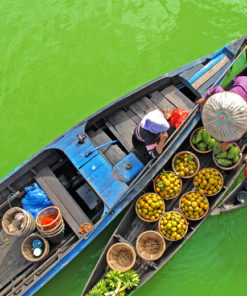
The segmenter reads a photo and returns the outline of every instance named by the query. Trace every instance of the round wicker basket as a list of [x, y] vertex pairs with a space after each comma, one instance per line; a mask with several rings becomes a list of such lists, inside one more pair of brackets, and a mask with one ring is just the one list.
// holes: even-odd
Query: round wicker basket
[[194, 130], [191, 134], [190, 138], [190, 142], [191, 146], [196, 152], [204, 154], [211, 152], [213, 149], [211, 149], [203, 151], [199, 150], [192, 142], [192, 139], [195, 134], [200, 130], [204, 128], [203, 126], [201, 127], [200, 127]]
[[[31, 234], [35, 229], [35, 221], [32, 215], [28, 212], [21, 208], [17, 207], [12, 207], [14, 208], [10, 208], [7, 212], [6, 211], [2, 219], [2, 226], [4, 231], [9, 235], [20, 237], [25, 237]], [[16, 218], [20, 214], [22, 218], [21, 220]]]
[[[48, 255], [50, 250], [48, 241], [40, 235], [38, 234], [31, 234], [31, 235], [25, 238], [22, 244], [21, 248], [22, 254], [27, 261], [34, 262], [38, 262], [44, 260]], [[43, 248], [43, 252], [40, 257], [35, 257], [32, 252], [33, 247], [32, 244], [35, 239], [38, 239], [42, 241], [43, 245], [42, 250]]]
[[[171, 200], [177, 198], [180, 194], [182, 190], [182, 180], [179, 175], [178, 175], [173, 171], [164, 171], [167, 173], [171, 173], [175, 175], [173, 176], [177, 176], [179, 181], [180, 181], [180, 190], [173, 196], [169, 198], [163, 197], [163, 198], [167, 200]], [[158, 192], [157, 192], [156, 188], [155, 184], [156, 186], [156, 181], [159, 177], [160, 174], [158, 174], [153, 181], [154, 191], [158, 194], [160, 193]]]
[[[189, 191], [182, 195], [179, 201], [179, 209], [183, 214], [186, 218], [188, 220], [194, 221], [198, 221], [202, 219], [207, 215], [209, 211], [209, 206], [208, 208], [203, 215], [198, 218], [194, 218], [194, 219], [187, 216], [185, 214], [182, 210], [181, 208], [182, 198], [186, 195], [195, 191]], [[202, 197], [208, 201], [207, 197], [203, 195], [201, 195]]]
[[[231, 170], [236, 168], [240, 163], [242, 159], [242, 153], [245, 147], [244, 145], [240, 151], [239, 158], [239, 159], [237, 163], [230, 167], [225, 167], [221, 165], [218, 163], [216, 158], [214, 154], [213, 152], [213, 160], [216, 166], [223, 170]], [[237, 143], [232, 143], [233, 145], [238, 147], [240, 150], [240, 148]]]
[[[137, 215], [142, 221], [152, 223], [156, 221], [159, 221], [157, 220], [161, 217], [159, 217], [153, 220], [149, 219], [146, 219], [141, 216], [138, 212], [138, 210], [137, 205], [140, 199], [149, 194], [153, 194], [157, 196], [160, 196], [156, 193], [146, 193], [142, 195], [141, 195], [136, 202], [135, 206], [135, 210]], [[163, 208], [162, 212], [166, 211], [165, 210], [165, 203], [163, 199], [162, 200], [163, 204]]]
[[107, 252], [106, 259], [108, 265], [111, 269], [123, 272], [125, 272], [129, 270], [134, 266], [136, 259], [136, 254], [133, 248], [129, 245], [125, 243], [117, 243], [113, 245], [112, 245]]
[[[56, 229], [54, 228], [59, 228], [62, 222], [62, 216], [60, 212], [60, 209], [54, 206], [49, 206], [51, 207], [48, 207], [39, 212], [36, 218], [36, 224], [39, 231], [49, 231], [49, 230], [53, 231]], [[47, 224], [42, 224], [42, 219], [44, 219], [45, 218], [52, 218], [53, 220], [51, 223]]]
[[143, 259], [149, 261], [153, 261], [157, 260], [162, 256], [166, 249], [166, 245], [163, 236], [159, 233], [155, 231], [146, 231], [139, 235], [139, 236], [136, 242], [136, 250], [139, 256]]
[[172, 167], [175, 173], [177, 174], [177, 171], [176, 171], [174, 163], [176, 159], [180, 156], [184, 154], [188, 154], [192, 155], [195, 159], [197, 167], [196, 171], [192, 175], [188, 176], [180, 176], [181, 178], [188, 179], [194, 177], [198, 172], [200, 168], [200, 162], [197, 156], [193, 153], [189, 151], [183, 151], [179, 152], [173, 157], [172, 162]]
[[174, 242], [179, 240], [177, 240], [174, 240], [167, 237], [163, 234], [160, 227], [161, 225], [161, 221], [164, 216], [169, 213], [175, 213], [180, 215], [185, 220], [186, 224], [185, 223], [186, 227], [186, 228], [183, 235], [178, 239], [180, 240], [184, 238], [187, 233], [188, 229], [188, 226], [189, 224], [185, 216], [181, 212], [175, 211], [169, 211], [171, 212], [167, 212], [162, 216], [161, 216], [159, 220], [158, 227], [159, 232], [166, 240]]
[[[217, 169], [213, 168], [204, 168], [201, 170], [208, 169], [212, 169], [218, 172], [221, 178], [222, 182], [221, 188], [216, 192], [212, 194], [209, 194], [211, 195], [205, 193], [202, 195], [207, 196], [208, 196], [208, 197], [217, 195], [222, 189], [224, 184], [224, 178], [222, 174]], [[193, 184], [195, 184], [195, 177], [196, 177], [195, 175], [193, 182]], [[194, 185], [195, 187], [196, 189], [197, 187], [195, 185]], [[199, 170], [198, 175], [200, 172]]]

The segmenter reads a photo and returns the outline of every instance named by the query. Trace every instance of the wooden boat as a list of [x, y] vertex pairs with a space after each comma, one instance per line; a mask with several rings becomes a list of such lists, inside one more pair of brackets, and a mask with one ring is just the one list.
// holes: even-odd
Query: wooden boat
[[[164, 75], [150, 82], [107, 106], [81, 122], [54, 140], [0, 181], [0, 203], [1, 219], [10, 206], [21, 206], [21, 201], [25, 194], [25, 187], [37, 182], [55, 206], [59, 207], [65, 222], [65, 228], [64, 239], [59, 244], [51, 245], [48, 257], [43, 262], [33, 263], [25, 260], [21, 253], [21, 245], [24, 239], [6, 235], [1, 227], [0, 258], [0, 295], [32, 295], [86, 247], [144, 188], [186, 138], [201, 117], [197, 112], [196, 100], [204, 95], [207, 90], [214, 85], [221, 82], [227, 71], [239, 55], [242, 49], [246, 44], [246, 37], [244, 36], [227, 45], [217, 52], [209, 55]], [[132, 132], [144, 115], [154, 108], [167, 109], [182, 108], [190, 112], [185, 122], [169, 137], [162, 155], [156, 160], [144, 165], [132, 150]], [[87, 223], [93, 227], [87, 232], [81, 235], [79, 228]]]
[[[172, 257], [195, 232], [225, 196], [229, 189], [234, 183], [243, 167], [238, 165], [238, 168], [230, 171], [220, 170], [221, 173], [224, 179], [224, 186], [220, 193], [212, 197], [208, 197], [210, 208], [208, 215], [198, 221], [190, 221], [188, 231], [184, 239], [176, 241], [170, 241], [166, 240], [166, 250], [162, 256], [162, 257], [155, 261], [151, 261], [143, 260], [137, 253], [137, 258], [133, 268], [137, 273], [140, 278], [139, 286], [141, 286], [157, 272], [162, 267], [169, 261]], [[106, 246], [88, 281], [85, 286], [82, 296], [87, 294], [99, 280], [103, 279], [105, 275], [109, 270], [106, 259], [106, 255], [111, 246], [120, 242], [131, 245], [136, 250], [136, 242], [138, 237], [144, 232], [149, 230], [158, 231], [158, 222], [148, 223], [142, 220], [137, 216], [135, 208], [135, 202], [133, 202], [131, 206], [114, 232]], [[172, 157], [180, 151], [190, 151], [194, 152], [191, 147], [190, 140], [190, 135], [187, 135], [186, 139], [180, 142], [178, 149], [174, 149], [167, 162], [163, 167], [165, 170], [170, 171], [172, 167]], [[219, 169], [214, 162], [211, 153], [204, 154], [196, 153], [201, 165], [200, 168], [214, 168]], [[179, 198], [166, 200], [166, 212], [179, 210]], [[187, 192], [192, 191], [194, 187], [193, 183], [193, 179], [183, 179], [183, 186], [180, 196]], [[152, 179], [142, 191], [142, 194], [150, 192], [154, 192]], [[246, 68], [238, 75], [247, 75], [247, 66]], [[195, 127], [196, 129], [203, 124], [200, 120]], [[228, 91], [232, 83], [231, 81], [225, 88]], [[126, 295], [132, 294], [133, 290], [129, 291], [126, 291]]]
[[[246, 206], [247, 206], [247, 179], [243, 179], [230, 193], [226, 195], [213, 211], [211, 212], [211, 216], [218, 215], [227, 212], [242, 208]], [[242, 168], [246, 166], [244, 165], [243, 164]]]

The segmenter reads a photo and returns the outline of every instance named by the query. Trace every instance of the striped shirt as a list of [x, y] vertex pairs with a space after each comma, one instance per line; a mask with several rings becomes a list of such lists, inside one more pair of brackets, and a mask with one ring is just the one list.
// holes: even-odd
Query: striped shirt
[[151, 157], [155, 158], [159, 157], [159, 153], [157, 152], [156, 148], [160, 141], [160, 134], [154, 134], [141, 127], [140, 124], [139, 124], [135, 130], [134, 133], [135, 136], [139, 141], [144, 143], [147, 151]]

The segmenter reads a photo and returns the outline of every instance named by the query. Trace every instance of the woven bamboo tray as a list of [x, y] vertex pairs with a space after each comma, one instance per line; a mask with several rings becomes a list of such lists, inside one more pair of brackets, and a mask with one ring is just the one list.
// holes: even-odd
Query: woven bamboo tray
[[[141, 195], [136, 202], [135, 206], [135, 210], [137, 215], [141, 220], [145, 222], [152, 223], [159, 220], [160, 217], [157, 218], [153, 220], [149, 219], [151, 220], [143, 218], [138, 212], [138, 210], [137, 205], [140, 199], [149, 194], [155, 194], [157, 196], [159, 195], [156, 193], [146, 193], [142, 195]], [[162, 198], [163, 204], [163, 213], [165, 210], [165, 203], [163, 199]]]
[[237, 146], [240, 150], [239, 157], [239, 161], [237, 163], [230, 167], [226, 167], [222, 166], [218, 163], [216, 158], [213, 152], [213, 160], [216, 166], [223, 170], [231, 170], [236, 168], [241, 162], [243, 156], [243, 152], [245, 148], [246, 145], [243, 145], [241, 149], [240, 148], [238, 144], [236, 143], [231, 143], [235, 146]]
[[190, 142], [191, 146], [196, 152], [204, 154], [211, 152], [213, 149], [211, 149], [203, 151], [199, 150], [192, 142], [192, 139], [194, 135], [195, 134], [201, 129], [205, 128], [203, 127], [204, 126], [200, 127], [194, 130], [191, 134], [190, 138]]
[[[164, 196], [164, 199], [169, 200], [177, 198], [180, 194], [182, 190], [182, 180], [178, 174], [177, 174], [173, 171], [164, 171], [167, 173], [172, 173], [175, 175], [173, 176], [178, 176], [178, 178], [180, 182], [180, 189], [177, 194], [176, 194], [173, 196], [169, 198], [165, 198]], [[156, 186], [156, 181], [158, 178], [160, 174], [160, 172], [155, 178], [153, 181], [154, 191], [158, 194], [160, 193], [158, 192], [157, 192], [156, 188], [155, 184]]]
[[153, 261], [158, 260], [162, 256], [166, 249], [166, 245], [165, 241], [163, 237], [160, 233], [150, 230], [152, 231], [147, 231], [140, 234], [136, 242], [136, 250], [139, 256], [143, 259], [149, 261]]
[[117, 243], [113, 245], [112, 245], [107, 252], [106, 259], [108, 265], [111, 269], [123, 272], [125, 272], [133, 268], [134, 265], [136, 260], [136, 254], [133, 248], [129, 245], [125, 243]]
[[[31, 234], [31, 235], [25, 238], [22, 244], [21, 248], [22, 254], [27, 261], [32, 262], [38, 262], [43, 260], [48, 256], [50, 248], [49, 245], [48, 241], [40, 235], [38, 234]], [[38, 239], [42, 241], [43, 245], [42, 250], [43, 248], [43, 252], [41, 256], [39, 257], [34, 257], [32, 251], [32, 244], [35, 239]]]
[[[195, 191], [189, 191], [182, 195], [179, 201], [179, 209], [184, 216], [185, 216], [187, 220], [196, 221], [198, 221], [202, 219], [207, 215], [209, 211], [209, 206], [208, 208], [203, 215], [198, 218], [194, 219], [187, 216], [185, 214], [182, 210], [181, 208], [182, 198], [186, 195]], [[206, 196], [200, 194], [203, 198], [207, 200], [208, 203], [208, 200]]]
[[167, 212], [162, 216], [160, 218], [158, 224], [158, 228], [159, 232], [166, 240], [171, 241], [173, 242], [178, 241], [178, 238], [177, 240], [174, 240], [167, 237], [162, 233], [160, 226], [161, 224], [160, 225], [161, 220], [164, 216], [165, 215], [169, 213], [174, 213], [178, 214], [182, 216], [186, 223], [185, 225], [187, 226], [183, 235], [183, 237], [182, 235], [180, 239], [179, 239], [180, 240], [184, 238], [187, 233], [188, 229], [188, 226], [189, 224], [184, 214], [180, 212], [176, 211], [169, 211], [171, 212]]
[[[222, 174], [221, 175], [220, 171], [214, 168], [204, 168], [201, 170], [208, 169], [212, 169], [217, 171], [221, 177], [222, 183], [221, 188], [216, 192], [210, 195], [208, 194], [204, 194], [206, 193], [202, 194], [205, 196], [209, 196], [208, 197], [217, 195], [222, 189], [224, 185], [224, 178]], [[196, 177], [195, 175], [193, 182], [193, 184], [195, 184], [195, 177]], [[199, 187], [197, 187], [194, 185], [196, 189], [197, 188]], [[198, 175], [200, 172], [199, 170]]]
[[193, 175], [187, 176], [182, 176], [178, 175], [182, 178], [186, 179], [193, 178], [198, 172], [200, 168], [200, 162], [197, 156], [193, 153], [189, 151], [183, 151], [179, 152], [173, 157], [172, 162], [172, 168], [177, 175], [177, 171], [176, 171], [174, 163], [176, 159], [180, 156], [184, 154], [188, 154], [192, 155], [195, 159], [196, 160], [197, 168]]

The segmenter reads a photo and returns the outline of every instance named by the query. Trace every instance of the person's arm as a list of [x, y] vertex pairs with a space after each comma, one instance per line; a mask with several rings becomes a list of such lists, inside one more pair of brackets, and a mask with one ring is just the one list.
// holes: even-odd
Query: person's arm
[[208, 98], [212, 95], [216, 93], [222, 92], [225, 90], [222, 87], [218, 86], [215, 87], [210, 89], [209, 89], [206, 94], [205, 97], [199, 99], [197, 102], [201, 107], [202, 108]]
[[156, 150], [160, 156], [161, 152], [162, 153], [166, 140], [168, 137], [168, 133], [166, 132], [164, 132], [160, 134], [160, 141], [157, 145], [156, 148]]

